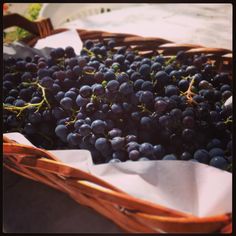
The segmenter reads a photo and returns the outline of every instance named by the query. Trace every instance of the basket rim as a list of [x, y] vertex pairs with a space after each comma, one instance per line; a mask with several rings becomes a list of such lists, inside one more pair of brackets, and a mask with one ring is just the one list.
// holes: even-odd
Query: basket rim
[[[180, 213], [179, 217], [164, 216], [160, 216], [154, 215], [150, 213], [135, 213], [145, 217], [152, 219], [158, 219], [160, 220], [169, 219], [170, 222], [179, 219], [179, 222], [196, 222], [201, 222], [205, 221], [212, 222], [213, 220], [218, 221], [228, 221], [232, 213], [217, 214], [212, 216], [207, 216], [201, 217], [197, 216], [187, 213], [176, 210], [162, 205], [138, 198], [129, 194], [110, 184], [104, 180], [92, 174], [71, 166], [58, 160], [50, 151], [40, 148], [36, 148], [28, 145], [16, 143], [11, 140], [4, 135], [2, 136], [4, 141], [3, 146], [3, 151], [4, 155], [13, 155], [17, 150], [22, 152], [21, 154], [26, 155], [23, 153], [32, 154], [35, 152], [35, 157], [40, 155], [44, 157], [38, 160], [32, 161], [32, 156], [26, 158], [24, 162], [21, 156], [21, 159], [20, 163], [27, 167], [33, 168], [56, 173], [62, 175], [71, 175], [72, 171], [73, 171], [76, 177], [76, 173], [82, 173], [86, 176], [92, 176], [94, 180], [99, 180], [100, 183], [104, 182], [105, 186], [101, 186], [101, 184], [92, 182], [91, 180], [79, 180], [79, 183], [94, 190], [96, 192], [110, 192], [110, 194], [120, 197], [124, 197], [134, 201], [141, 204], [148, 205], [159, 210], [163, 210], [168, 213]], [[51, 167], [44, 168], [49, 165], [59, 166], [57, 169], [52, 172], [50, 168]], [[67, 168], [66, 172], [63, 173], [63, 167]], [[38, 161], [39, 165], [35, 165], [36, 161]]]

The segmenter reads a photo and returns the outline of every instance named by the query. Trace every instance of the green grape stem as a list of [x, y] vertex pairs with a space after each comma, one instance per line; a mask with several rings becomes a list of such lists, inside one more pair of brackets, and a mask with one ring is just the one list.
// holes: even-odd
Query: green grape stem
[[3, 104], [3, 108], [11, 112], [20, 112], [17, 115], [18, 118], [24, 110], [31, 107], [35, 107], [38, 109], [34, 112], [40, 111], [39, 110], [45, 102], [47, 104], [50, 109], [50, 105], [46, 97], [46, 93], [45, 90], [47, 89], [42, 86], [36, 81], [37, 82], [29, 83], [24, 83], [24, 85], [36, 85], [40, 88], [42, 92], [42, 96], [43, 98], [41, 102], [37, 103], [27, 103], [25, 106], [19, 107], [16, 106]]
[[87, 48], [83, 47], [83, 50], [87, 52], [89, 57], [95, 56], [95, 54], [89, 50]]
[[152, 112], [148, 109], [146, 107], [143, 103], [142, 105], [137, 105], [139, 106], [137, 107], [141, 109], [141, 112], [146, 112], [150, 114], [152, 114]]
[[169, 65], [170, 64], [174, 61], [176, 60], [176, 56], [174, 56], [170, 58], [169, 57], [168, 61], [166, 61], [165, 65]]
[[227, 118], [225, 122], [224, 120], [224, 124], [232, 123], [233, 121], [231, 118]]

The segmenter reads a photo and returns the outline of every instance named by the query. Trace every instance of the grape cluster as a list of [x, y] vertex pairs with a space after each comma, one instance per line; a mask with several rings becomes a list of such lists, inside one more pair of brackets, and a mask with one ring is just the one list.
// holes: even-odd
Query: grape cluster
[[127, 47], [115, 47], [115, 40], [96, 44], [90, 40], [86, 40], [80, 55], [76, 55], [72, 47], [53, 49], [48, 58], [37, 56], [17, 59], [11, 58], [4, 61], [3, 93], [4, 109], [3, 117], [4, 125], [4, 132], [18, 131], [24, 134], [34, 145], [47, 149], [86, 149], [91, 152], [94, 163], [159, 160], [185, 160], [202, 162], [231, 172], [232, 160], [232, 111], [224, 109], [223, 104], [232, 94], [230, 73], [217, 72], [215, 66], [204, 54], [200, 55], [188, 56], [182, 51], [177, 53], [174, 57], [167, 59], [162, 55], [158, 55], [151, 57], [141, 56]]

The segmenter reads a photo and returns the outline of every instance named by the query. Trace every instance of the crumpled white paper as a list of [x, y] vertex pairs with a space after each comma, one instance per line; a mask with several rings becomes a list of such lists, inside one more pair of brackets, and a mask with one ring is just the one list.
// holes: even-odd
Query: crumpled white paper
[[65, 49], [68, 45], [69, 46], [73, 47], [76, 54], [79, 55], [82, 48], [82, 44], [83, 44], [76, 30], [72, 29], [56, 34], [48, 36], [44, 38], [38, 40], [34, 47], [34, 48], [38, 49], [42, 49], [46, 46], [45, 45], [48, 47], [53, 48], [61, 47]]
[[[108, 182], [133, 196], [174, 209], [195, 215], [200, 217], [209, 216], [232, 212], [232, 174], [204, 164], [187, 161], [151, 161], [129, 162], [104, 164], [94, 165], [89, 151], [83, 150], [50, 150], [58, 159], [64, 163], [92, 174]], [[6, 133], [5, 135], [9, 138], [23, 144], [32, 145], [21, 133]]]

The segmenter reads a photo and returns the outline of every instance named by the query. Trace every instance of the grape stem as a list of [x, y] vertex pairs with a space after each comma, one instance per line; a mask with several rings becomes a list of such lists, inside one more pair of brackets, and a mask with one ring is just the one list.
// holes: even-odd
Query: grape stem
[[186, 96], [187, 100], [187, 102], [191, 104], [191, 103], [198, 104], [194, 99], [193, 101], [193, 96], [197, 95], [195, 93], [191, 91], [194, 81], [194, 79], [192, 79], [186, 92], [183, 93], [182, 91], [181, 96]]
[[175, 62], [176, 56], [172, 56], [172, 57], [167, 60], [169, 61], [166, 61], [165, 65], [168, 65], [171, 64], [174, 60]]
[[230, 117], [226, 119], [227, 120], [223, 122], [226, 124], [234, 122], [233, 121]]
[[37, 82], [29, 83], [23, 83], [26, 85], [36, 85], [40, 88], [42, 92], [42, 96], [43, 98], [41, 102], [37, 103], [28, 103], [24, 106], [23, 107], [19, 107], [11, 105], [10, 106], [5, 104], [3, 104], [3, 108], [11, 112], [20, 112], [17, 115], [18, 118], [24, 110], [31, 107], [37, 107], [37, 110], [34, 112], [38, 112], [39, 110], [45, 102], [47, 104], [50, 109], [50, 105], [46, 97], [46, 93], [45, 90], [47, 89], [42, 86], [36, 81]]
[[146, 112], [150, 114], [152, 114], [152, 112], [146, 108], [146, 107], [143, 103], [142, 105], [138, 105], [138, 108], [142, 109], [141, 110], [141, 112]]
[[85, 47], [83, 47], [83, 50], [87, 52], [90, 57], [94, 56], [94, 53], [89, 50]]
[[72, 110], [73, 114], [72, 115], [73, 118], [74, 116], [73, 120], [72, 120], [65, 122], [65, 125], [68, 126], [75, 123], [77, 120], [76, 114], [77, 115], [79, 111]]

